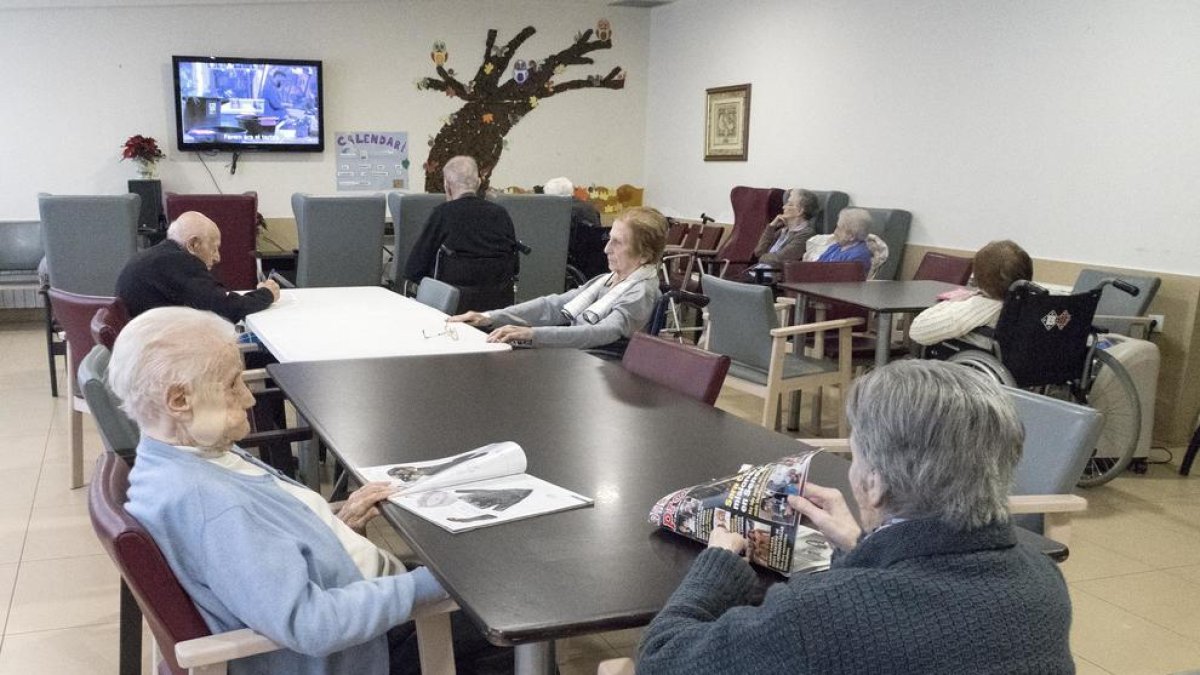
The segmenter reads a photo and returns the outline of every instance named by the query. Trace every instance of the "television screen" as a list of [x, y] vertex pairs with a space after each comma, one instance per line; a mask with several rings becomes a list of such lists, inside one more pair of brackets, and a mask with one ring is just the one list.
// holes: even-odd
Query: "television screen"
[[182, 151], [209, 150], [324, 151], [320, 61], [173, 56], [178, 148]]

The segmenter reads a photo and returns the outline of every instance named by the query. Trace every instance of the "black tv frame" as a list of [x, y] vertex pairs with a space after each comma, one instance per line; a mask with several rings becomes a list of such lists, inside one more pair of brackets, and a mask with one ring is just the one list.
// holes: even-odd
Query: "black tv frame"
[[[325, 86], [322, 60], [292, 59], [173, 55], [172, 60], [172, 73], [174, 96], [173, 104], [176, 124], [176, 145], [181, 152], [202, 151], [224, 151], [236, 154], [249, 151], [261, 152], [323, 152], [325, 148], [325, 132], [323, 99]], [[260, 64], [272, 66], [302, 66], [315, 67], [318, 85], [316, 95], [318, 133], [316, 144], [242, 143], [234, 143], [222, 141], [188, 142], [184, 140], [183, 118], [184, 106], [180, 90], [179, 66], [181, 62], [239, 63], [246, 64]]]

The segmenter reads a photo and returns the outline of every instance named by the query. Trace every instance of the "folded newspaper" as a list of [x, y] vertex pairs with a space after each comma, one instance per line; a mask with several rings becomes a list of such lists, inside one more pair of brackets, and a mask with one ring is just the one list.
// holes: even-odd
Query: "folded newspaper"
[[554, 512], [593, 505], [593, 500], [524, 473], [527, 463], [523, 449], [513, 441], [486, 445], [445, 459], [362, 468], [360, 472], [367, 481], [389, 481], [401, 489], [389, 500], [453, 533], [466, 531]]
[[674, 492], [660, 499], [650, 511], [649, 520], [652, 524], [702, 542], [707, 542], [713, 529], [720, 526], [746, 537], [750, 561], [788, 576], [828, 569], [833, 550], [819, 531], [800, 524], [800, 514], [788, 505], [787, 496], [802, 495], [812, 457], [821, 450], [813, 450], [760, 466], [745, 466], [738, 474]]

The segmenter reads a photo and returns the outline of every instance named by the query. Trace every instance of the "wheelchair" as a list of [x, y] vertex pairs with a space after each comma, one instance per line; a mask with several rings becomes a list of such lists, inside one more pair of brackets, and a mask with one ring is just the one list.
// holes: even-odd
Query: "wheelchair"
[[972, 343], [954, 340], [926, 347], [924, 357], [945, 360], [972, 368], [1007, 386], [1022, 388], [1089, 406], [1101, 412], [1104, 417], [1103, 427], [1095, 448], [1078, 483], [1080, 487], [1097, 486], [1112, 480], [1128, 467], [1137, 446], [1142, 421], [1140, 400], [1133, 380], [1123, 365], [1105, 350], [1104, 329], [1092, 324], [1103, 287], [1110, 284], [1129, 295], [1137, 295], [1137, 288], [1119, 279], [1108, 278], [1091, 290], [1073, 295], [1051, 295], [1047, 290], [1029, 281], [1017, 281], [1009, 288], [995, 329], [981, 328], [973, 332], [991, 340], [993, 349], [987, 351]]
[[530, 247], [517, 239], [508, 250], [486, 255], [469, 254], [451, 249], [444, 244], [438, 250], [433, 277], [438, 280], [457, 287], [461, 293], [458, 311], [484, 311], [503, 308], [514, 304], [520, 269], [520, 255], [528, 255], [531, 251]]

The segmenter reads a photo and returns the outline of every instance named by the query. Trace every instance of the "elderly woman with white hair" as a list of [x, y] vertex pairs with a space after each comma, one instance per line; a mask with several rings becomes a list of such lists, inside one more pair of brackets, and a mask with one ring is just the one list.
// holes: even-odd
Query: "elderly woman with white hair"
[[[280, 650], [233, 661], [230, 673], [381, 673], [420, 672], [410, 616], [415, 608], [448, 598], [436, 579], [422, 567], [409, 572], [391, 555], [362, 536], [362, 529], [393, 489], [384, 482], [360, 487], [336, 513], [318, 494], [290, 480], [237, 448], [235, 443], [249, 432], [246, 412], [255, 400], [244, 382], [234, 327], [213, 313], [175, 307], [149, 310], [126, 325], [116, 342], [109, 368], [110, 385], [141, 432], [125, 508], [149, 531], [210, 629], [216, 633], [249, 627], [282, 646]], [[455, 618], [455, 650], [465, 662], [496, 657], [495, 651], [464, 620]]]
[[789, 503], [821, 530], [836, 550], [830, 571], [771, 586], [759, 603], [756, 576], [744, 559], [746, 540], [718, 529], [664, 609], [644, 631], [637, 672], [972, 673], [1074, 673], [1069, 641], [1071, 606], [1065, 582], [1052, 561], [1036, 549], [1018, 543], [1009, 518], [1006, 499], [1023, 443], [1023, 428], [1010, 401], [1001, 388], [978, 373], [954, 364], [912, 360], [893, 363], [856, 380], [848, 394], [847, 414], [851, 424], [849, 482], [859, 515], [856, 519], [839, 490], [807, 484], [802, 497], [789, 497]]
[[473, 311], [451, 317], [450, 321], [463, 322], [482, 328], [494, 327], [487, 340], [536, 347], [568, 347], [585, 349], [609, 345], [628, 338], [646, 325], [661, 294], [658, 281], [657, 265], [665, 248], [666, 218], [654, 208], [632, 207], [621, 213], [613, 224], [605, 251], [611, 272], [594, 277], [584, 285], [561, 294], [548, 295], [501, 309], [484, 312]]
[[818, 258], [818, 262], [857, 262], [863, 265], [865, 271], [870, 272], [872, 265], [872, 252], [868, 245], [869, 230], [872, 220], [869, 212], [860, 208], [847, 208], [840, 212], [837, 225], [833, 234], [833, 244]]
[[607, 271], [607, 263], [603, 250], [605, 243], [605, 234], [600, 213], [591, 202], [578, 197], [574, 185], [568, 178], [560, 176], [547, 181], [543, 188], [543, 193], [547, 195], [572, 197], [571, 208], [570, 236], [568, 246], [568, 264], [577, 268], [587, 279]]

